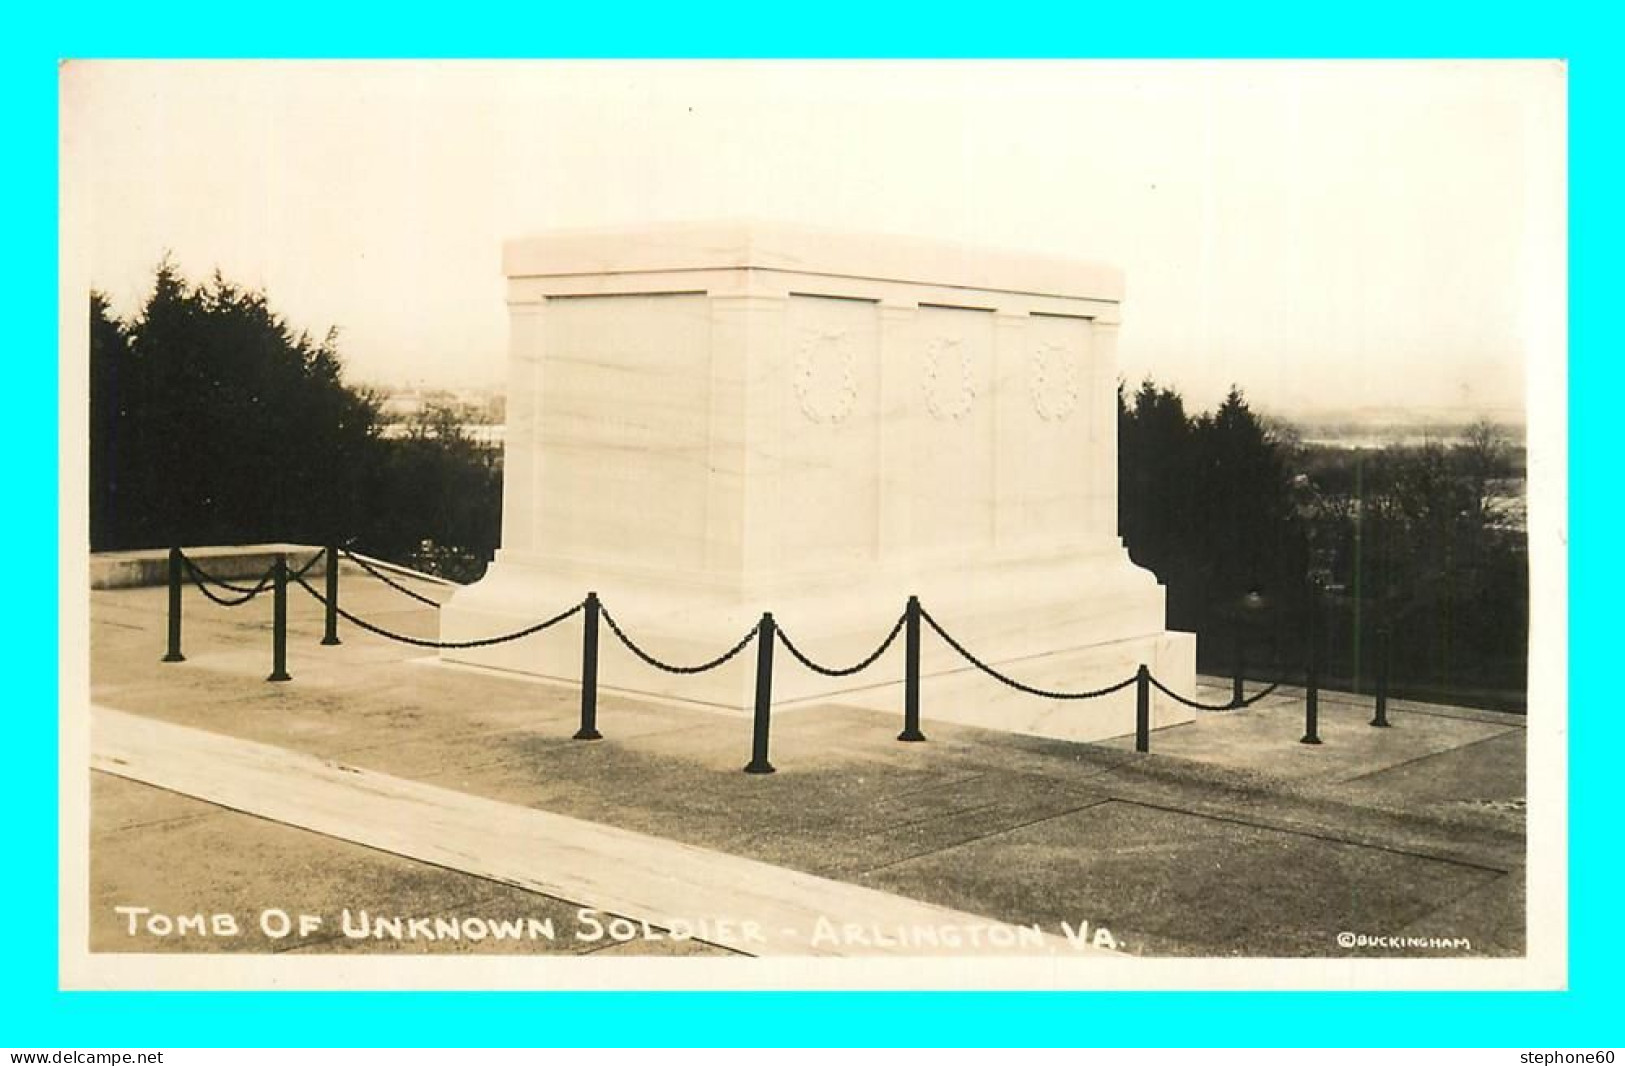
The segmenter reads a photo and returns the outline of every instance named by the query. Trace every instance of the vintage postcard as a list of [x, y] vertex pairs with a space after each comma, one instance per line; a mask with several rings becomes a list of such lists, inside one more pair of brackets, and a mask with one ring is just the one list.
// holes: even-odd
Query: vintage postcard
[[291, 62], [68, 61], [60, 68], [62, 293], [61, 980], [64, 988], [1012, 988], [1554, 989], [1567, 982], [1566, 71], [1560, 62]]

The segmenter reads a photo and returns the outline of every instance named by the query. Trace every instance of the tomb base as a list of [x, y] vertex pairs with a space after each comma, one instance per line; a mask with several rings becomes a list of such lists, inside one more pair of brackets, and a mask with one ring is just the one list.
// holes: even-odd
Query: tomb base
[[[802, 653], [827, 668], [845, 668], [867, 657], [894, 628], [911, 593], [946, 632], [982, 661], [1029, 686], [1058, 691], [1090, 690], [1123, 680], [1144, 663], [1169, 688], [1187, 694], [1195, 685], [1195, 637], [1163, 629], [1162, 589], [1117, 549], [1036, 558], [1028, 556], [972, 567], [943, 565], [934, 571], [868, 576], [863, 585], [762, 580], [749, 592], [698, 576], [687, 579], [650, 572], [588, 575], [563, 561], [498, 559], [482, 582], [459, 591], [442, 610], [442, 640], [474, 640], [520, 630], [579, 602], [589, 590], [598, 592], [605, 611], [643, 651], [673, 666], [692, 667], [713, 659], [735, 645], [770, 607], [778, 625]], [[923, 717], [1072, 740], [1094, 740], [1134, 731], [1134, 688], [1084, 702], [1051, 700], [1014, 690], [973, 668], [926, 623], [921, 628]], [[669, 673], [648, 665], [622, 645], [606, 621], [599, 633], [599, 682], [604, 688], [747, 715], [755, 704], [758, 644], [754, 643], [725, 664], [699, 674]], [[860, 674], [833, 678], [810, 671], [781, 644], [774, 648], [773, 699], [775, 707], [808, 702], [839, 703], [901, 712], [904, 640], [900, 632], [891, 647]], [[583, 626], [580, 615], [541, 633], [503, 644], [442, 652], [444, 660], [580, 683]], [[1154, 727], [1190, 720], [1188, 710], [1154, 693]]]

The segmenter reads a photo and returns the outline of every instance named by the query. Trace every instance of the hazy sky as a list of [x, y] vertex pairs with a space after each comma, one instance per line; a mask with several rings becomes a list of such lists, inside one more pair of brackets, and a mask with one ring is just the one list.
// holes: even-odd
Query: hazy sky
[[552, 227], [754, 216], [864, 231], [908, 233], [1113, 262], [1128, 276], [1120, 365], [1131, 382], [1151, 373], [1206, 407], [1234, 380], [1263, 408], [1444, 406], [1505, 414], [1523, 404], [1525, 367], [1549, 358], [1562, 303], [1564, 70], [1558, 64], [838, 63], [72, 63], [62, 74], [64, 256], [123, 311], [137, 307], [165, 250], [193, 278], [213, 271], [265, 289], [292, 324], [319, 333], [336, 324], [353, 378], [495, 385], [502, 380], [507, 328], [499, 250], [504, 239]]

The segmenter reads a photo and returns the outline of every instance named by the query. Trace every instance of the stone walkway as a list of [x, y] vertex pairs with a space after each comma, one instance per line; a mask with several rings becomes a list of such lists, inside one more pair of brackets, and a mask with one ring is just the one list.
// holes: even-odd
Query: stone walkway
[[[421, 651], [346, 629], [341, 648], [319, 648], [320, 608], [299, 594], [291, 602], [290, 683], [269, 684], [269, 603], [224, 611], [187, 592], [186, 663], [162, 665], [164, 590], [132, 589], [92, 594], [93, 699], [108, 707], [499, 801], [675, 841], [1018, 925], [1107, 927], [1123, 951], [1156, 955], [1345, 956], [1337, 932], [1466, 939], [1471, 955], [1519, 955], [1524, 949], [1524, 734], [1519, 717], [1396, 704], [1393, 730], [1370, 729], [1368, 703], [1323, 700], [1321, 747], [1301, 745], [1301, 704], [1285, 693], [1244, 714], [1215, 715], [1153, 734], [1151, 755], [1136, 755], [1128, 738], [1087, 746], [933, 723], [926, 688], [924, 745], [895, 742], [900, 716], [830, 705], [775, 714], [771, 776], [741, 774], [751, 743], [748, 718], [609, 695], [600, 698], [601, 742], [573, 742], [579, 701], [575, 687], [438, 665]], [[97, 775], [93, 799], [91, 944], [99, 950], [176, 950], [174, 943], [128, 932], [111, 899], [185, 912], [215, 898], [249, 909], [301, 897], [322, 908], [366, 898], [421, 912], [452, 908], [516, 890]], [[426, 638], [436, 634], [433, 611], [346, 571], [345, 606], [372, 621]], [[341, 939], [274, 945], [248, 937], [213, 950], [356, 950]], [[532, 898], [565, 914], [594, 900]], [[610, 950], [672, 950], [634, 943]], [[719, 950], [687, 941], [684, 951]]]

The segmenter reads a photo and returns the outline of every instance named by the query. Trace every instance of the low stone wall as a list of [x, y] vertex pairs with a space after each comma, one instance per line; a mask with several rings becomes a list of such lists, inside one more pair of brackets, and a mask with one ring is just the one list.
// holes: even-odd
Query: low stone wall
[[[301, 567], [313, 554], [323, 551], [319, 547], [287, 543], [186, 547], [185, 554], [211, 575], [229, 580], [259, 578], [272, 564], [277, 553], [287, 553], [291, 567]], [[168, 548], [93, 553], [90, 558], [90, 587], [94, 590], [165, 585], [168, 579]], [[325, 559], [315, 563], [309, 574], [320, 575], [325, 573]]]

